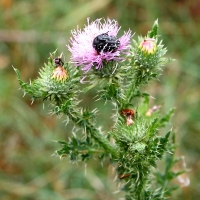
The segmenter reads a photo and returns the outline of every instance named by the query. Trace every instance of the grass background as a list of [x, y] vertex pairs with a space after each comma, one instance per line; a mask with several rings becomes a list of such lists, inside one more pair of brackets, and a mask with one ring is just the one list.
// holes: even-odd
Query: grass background
[[[21, 70], [23, 79], [29, 81], [37, 76], [38, 70], [49, 57], [49, 53], [57, 49], [65, 54], [65, 60], [69, 60], [69, 53], [66, 48], [70, 35], [70, 30], [85, 25], [87, 16], [93, 20], [97, 18], [109, 18], [118, 20], [123, 32], [130, 28], [138, 35], [145, 35], [157, 18], [159, 19], [159, 31], [168, 50], [167, 56], [177, 59], [165, 67], [159, 82], [153, 82], [144, 89], [156, 98], [155, 104], [162, 104], [164, 110], [168, 110], [172, 107], [177, 107], [172, 121], [174, 129], [177, 133], [178, 155], [184, 155], [189, 169], [190, 185], [176, 191], [172, 199], [195, 200], [200, 198], [200, 144], [200, 94], [200, 45], [199, 41], [200, 35], [200, 2], [196, 0], [166, 0], [145, 0], [141, 1], [137, 0], [78, 0], [74, 1], [66, 0], [37, 0], [33, 1], [19, 0], [0, 0], [0, 131], [0, 200], [61, 200], [65, 199], [86, 200], [110, 200], [118, 199], [122, 195], [114, 193], [118, 188], [117, 183], [113, 181], [114, 175], [113, 168], [105, 163], [103, 167], [95, 160], [89, 162], [87, 166], [82, 163], [77, 164], [69, 163], [68, 158], [60, 161], [58, 157], [52, 156], [55, 150], [60, 148], [58, 144], [53, 141], [66, 139], [70, 133], [70, 128], [65, 126], [63, 122], [65, 118], [59, 118], [47, 114], [51, 108], [43, 107], [42, 102], [35, 102], [32, 106], [29, 95], [22, 98], [23, 94], [16, 79], [12, 66]], [[94, 90], [83, 100], [87, 107], [98, 106], [102, 112], [99, 117], [105, 127], [109, 128], [112, 123], [109, 119], [111, 110], [110, 105], [103, 106], [103, 102], [93, 103]]]

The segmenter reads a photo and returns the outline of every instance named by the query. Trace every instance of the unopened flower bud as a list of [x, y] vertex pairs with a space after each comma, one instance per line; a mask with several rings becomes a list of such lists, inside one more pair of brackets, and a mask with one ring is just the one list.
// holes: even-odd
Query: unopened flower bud
[[59, 66], [55, 68], [53, 72], [52, 78], [57, 80], [58, 81], [64, 82], [68, 77], [68, 73], [67, 72], [62, 66]]
[[150, 38], [147, 38], [145, 39], [140, 43], [139, 48], [145, 53], [150, 54], [154, 54], [156, 50], [156, 44], [154, 39]]

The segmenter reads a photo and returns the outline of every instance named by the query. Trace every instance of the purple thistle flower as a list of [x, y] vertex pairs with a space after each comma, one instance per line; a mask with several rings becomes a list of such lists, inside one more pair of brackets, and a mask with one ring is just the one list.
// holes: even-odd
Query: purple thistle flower
[[[71, 61], [77, 66], [83, 66], [83, 70], [87, 72], [91, 69], [94, 65], [96, 69], [100, 69], [103, 65], [104, 61], [108, 62], [111, 61], [125, 61], [125, 55], [129, 53], [130, 47], [130, 40], [132, 36], [131, 31], [126, 32], [119, 38], [116, 37], [120, 28], [116, 20], [109, 20], [111, 19], [104, 20], [102, 24], [100, 18], [90, 23], [88, 18], [88, 25], [82, 30], [78, 29], [71, 32], [72, 36], [70, 39], [70, 44], [72, 45], [67, 45], [68, 49], [71, 53]], [[101, 51], [95, 49], [94, 40], [98, 35], [100, 38], [107, 37], [108, 44], [103, 38], [104, 45], [99, 47]]]

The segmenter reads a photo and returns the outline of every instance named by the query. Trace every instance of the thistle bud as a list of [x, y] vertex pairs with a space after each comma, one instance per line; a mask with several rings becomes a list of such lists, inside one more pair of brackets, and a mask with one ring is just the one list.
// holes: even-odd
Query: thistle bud
[[51, 57], [54, 63], [54, 64], [56, 67], [53, 72], [52, 78], [57, 80], [58, 81], [64, 82], [68, 77], [68, 73], [67, 72], [64, 68], [64, 66], [63, 68], [64, 63], [61, 58], [62, 58], [63, 53], [59, 54], [61, 55], [56, 58], [54, 58], [54, 57], [50, 52], [50, 57]]
[[151, 38], [147, 38], [145, 39], [139, 44], [139, 48], [145, 53], [150, 54], [154, 54], [157, 48], [155, 47], [157, 47], [155, 42], [154, 42], [155, 40]]
[[52, 78], [57, 80], [58, 81], [64, 82], [68, 77], [68, 73], [67, 72], [62, 66], [59, 66], [55, 68], [53, 72]]

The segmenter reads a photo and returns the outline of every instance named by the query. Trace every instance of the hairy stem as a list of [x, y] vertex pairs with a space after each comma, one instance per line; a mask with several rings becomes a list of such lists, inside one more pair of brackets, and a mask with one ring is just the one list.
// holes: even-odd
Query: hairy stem
[[99, 143], [100, 146], [104, 149], [106, 153], [110, 154], [113, 159], [117, 158], [117, 150], [115, 146], [111, 144], [109, 140], [102, 134], [100, 132], [96, 126], [95, 123], [91, 122], [91, 118], [89, 117], [85, 117], [84, 115], [84, 111], [82, 114], [79, 109], [73, 107], [73, 105], [70, 105], [70, 110], [69, 108], [68, 110], [69, 106], [62, 109], [65, 114], [70, 118], [72, 122], [85, 130], [87, 135], [90, 135], [95, 141]]

